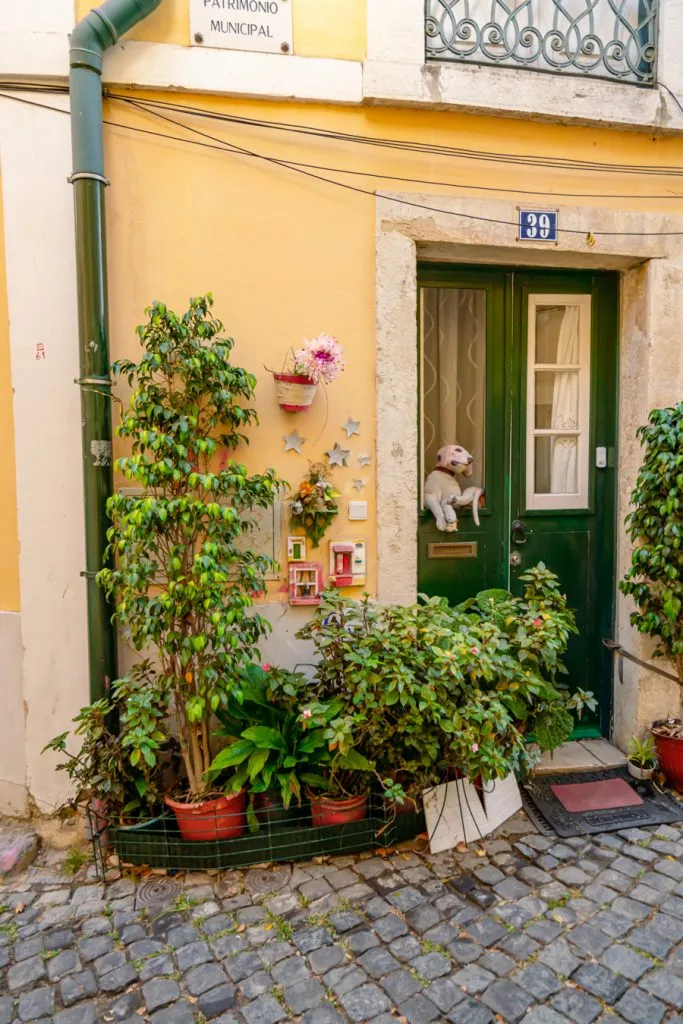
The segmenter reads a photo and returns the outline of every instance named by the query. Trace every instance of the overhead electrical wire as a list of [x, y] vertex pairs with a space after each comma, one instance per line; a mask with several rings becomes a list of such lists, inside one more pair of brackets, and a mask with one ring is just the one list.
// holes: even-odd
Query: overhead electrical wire
[[[135, 108], [143, 110], [184, 130], [192, 132], [209, 140], [213, 143], [223, 144], [227, 150], [278, 165], [310, 178], [370, 197], [393, 200], [401, 204], [429, 212], [438, 213], [472, 221], [518, 227], [517, 222], [459, 211], [450, 210], [412, 201], [403, 196], [399, 197], [384, 195], [380, 192], [337, 181], [294, 165], [289, 161], [259, 153], [232, 143], [226, 143], [221, 139], [162, 114], [157, 110], [149, 110], [145, 101], [128, 97], [124, 101]], [[634, 231], [613, 232], [562, 227], [562, 233], [596, 237], [608, 236], [615, 237], [683, 236], [683, 231], [638, 232]]]
[[[369, 197], [396, 201], [422, 210], [479, 222], [493, 223], [517, 227], [517, 222], [446, 209], [412, 201], [403, 196], [399, 198], [331, 179], [309, 169], [326, 170], [331, 173], [351, 174], [444, 187], [473, 188], [488, 188], [484, 186], [472, 186], [467, 183], [448, 183], [402, 177], [375, 174], [371, 171], [358, 171], [297, 162], [264, 154], [208, 134], [182, 122], [177, 121], [148, 106], [159, 107], [160, 101], [142, 100], [125, 95], [109, 94], [109, 98], [119, 100], [139, 109], [150, 115], [169, 122], [182, 130], [192, 132], [211, 142], [201, 142], [105, 119], [107, 125], [172, 141], [235, 154], [267, 162], [304, 175], [315, 180]], [[683, 235], [683, 231], [624, 232], [593, 231], [589, 229], [561, 228], [564, 233], [584, 236], [637, 237], [674, 237]], [[55, 112], [69, 114], [68, 110], [0, 92], [1, 97]], [[636, 195], [629, 196], [609, 194], [595, 195], [586, 194], [586, 198], [676, 199], [681, 197], [674, 195], [658, 196]], [[520, 190], [518, 194], [581, 198], [581, 193], [524, 192]], [[60, 91], [45, 88], [34, 90], [38, 92]], [[183, 108], [192, 113], [201, 108]], [[494, 192], [504, 190], [491, 187]], [[683, 174], [683, 168], [677, 168], [678, 172]], [[594, 165], [603, 168], [608, 165]], [[504, 189], [513, 192], [518, 190]]]
[[[142, 101], [149, 106], [209, 119], [340, 141], [418, 153], [454, 157], [464, 159], [550, 168], [561, 170], [650, 174], [666, 176], [683, 176], [683, 165], [644, 165], [609, 163], [548, 156], [501, 153], [387, 138], [382, 136], [369, 136], [333, 131], [315, 126], [253, 118], [152, 98], [146, 98]], [[132, 97], [105, 89], [105, 97], [113, 99], [127, 101]]]
[[[547, 156], [503, 153], [444, 146], [427, 143], [333, 131], [315, 126], [255, 118], [215, 111], [200, 107], [147, 97], [143, 101], [151, 107], [155, 106], [175, 112], [247, 126], [306, 135], [319, 138], [419, 153], [470, 160], [535, 166], [554, 169], [602, 173], [607, 172], [669, 176], [683, 176], [683, 165], [621, 164]], [[68, 93], [68, 86], [30, 85], [13, 82], [3, 83], [0, 79], [0, 90]], [[666, 196], [610, 195], [585, 194], [585, 198], [670, 198]], [[105, 98], [126, 101], [131, 98], [129, 94], [104, 89]], [[683, 106], [675, 95], [664, 83], [659, 83], [674, 100], [683, 113]], [[582, 193], [565, 193], [569, 196], [582, 196]]]

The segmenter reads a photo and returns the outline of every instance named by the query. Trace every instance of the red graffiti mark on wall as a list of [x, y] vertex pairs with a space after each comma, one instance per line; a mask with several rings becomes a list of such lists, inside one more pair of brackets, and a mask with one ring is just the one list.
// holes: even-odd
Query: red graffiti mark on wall
[[35, 359], [37, 360], [46, 359], [45, 345], [41, 343], [36, 343], [36, 352]]

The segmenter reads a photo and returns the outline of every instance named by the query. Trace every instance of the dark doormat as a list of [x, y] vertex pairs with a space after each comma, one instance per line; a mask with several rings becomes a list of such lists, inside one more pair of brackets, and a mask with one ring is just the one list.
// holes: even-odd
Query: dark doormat
[[641, 826], [662, 824], [683, 821], [683, 806], [667, 794], [661, 793], [650, 783], [637, 781], [631, 778], [626, 768], [620, 767], [604, 770], [556, 773], [532, 777], [521, 786], [524, 808], [531, 819], [543, 834], [555, 834], [564, 838]]

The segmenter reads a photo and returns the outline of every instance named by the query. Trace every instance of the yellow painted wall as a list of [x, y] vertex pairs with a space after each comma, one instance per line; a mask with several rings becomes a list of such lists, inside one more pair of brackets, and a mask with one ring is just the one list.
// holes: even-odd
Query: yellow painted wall
[[[365, 55], [365, 0], [292, 0], [294, 54], [301, 56], [326, 57], [361, 61]], [[189, 45], [190, 35], [189, 0], [164, 0], [161, 6], [129, 34], [131, 39], [146, 41]], [[76, 16], [80, 18], [94, 7], [98, 6], [101, 0], [76, 0]]]
[[[106, 128], [107, 172], [113, 184], [107, 195], [113, 358], [137, 354], [134, 328], [143, 318], [143, 307], [155, 297], [182, 311], [188, 296], [213, 290], [217, 312], [236, 341], [235, 359], [258, 375], [258, 409], [262, 421], [245, 456], [254, 471], [271, 464], [294, 485], [304, 476], [308, 460], [318, 460], [336, 440], [353, 452], [349, 467], [332, 475], [343, 495], [343, 513], [328, 537], [368, 538], [369, 586], [374, 587], [375, 286], [374, 281], [375, 199], [349, 192], [252, 158], [110, 127]], [[178, 101], [244, 117], [313, 125], [343, 132], [464, 147], [479, 151], [683, 166], [683, 141], [612, 132], [407, 109], [349, 109], [183, 96]], [[434, 192], [511, 198], [502, 188], [591, 194], [590, 204], [623, 209], [683, 211], [683, 181], [677, 178], [545, 170], [452, 157], [420, 156], [272, 131], [266, 128], [201, 120], [201, 130], [228, 142], [279, 158], [457, 184], [455, 189], [434, 185]], [[320, 330], [335, 334], [346, 349], [347, 371], [328, 391], [329, 408], [320, 395], [312, 411], [291, 417], [277, 409], [273, 382], [265, 367], [280, 368], [289, 348]], [[120, 101], [107, 101], [106, 117], [138, 128], [179, 135], [179, 130]], [[367, 523], [349, 524], [345, 512], [347, 498], [367, 498], [371, 515]], [[364, 187], [424, 191], [430, 186], [338, 176]], [[296, 427], [307, 440], [302, 456], [284, 452], [282, 435]], [[346, 443], [341, 427], [349, 415], [361, 421], [361, 434]], [[365, 450], [373, 455], [373, 465], [362, 471], [356, 457]], [[363, 476], [369, 484], [359, 496], [352, 488], [352, 479]], [[553, 198], [540, 194], [537, 200], [550, 205]]]
[[0, 611], [20, 611], [19, 560], [14, 436], [9, 336], [9, 326], [6, 284], [3, 213], [0, 188], [0, 440]]

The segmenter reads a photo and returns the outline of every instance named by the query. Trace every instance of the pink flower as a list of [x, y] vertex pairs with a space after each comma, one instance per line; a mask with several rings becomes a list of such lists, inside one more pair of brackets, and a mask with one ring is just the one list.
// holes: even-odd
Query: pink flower
[[472, 752], [476, 753], [479, 749], [479, 745], [477, 743], [473, 743], [471, 747]]
[[474, 645], [471, 649], [471, 653], [475, 655], [478, 655], [479, 653], [479, 648], [475, 646]]
[[343, 351], [336, 339], [326, 333], [322, 333], [316, 337], [305, 342], [304, 346], [294, 353], [295, 371], [308, 376], [317, 383], [331, 383], [344, 369]]
[[535, 618], [533, 621], [533, 625], [539, 628], [542, 624], [542, 620], [539, 618]]
[[262, 665], [262, 669], [265, 673], [266, 672], [270, 671], [272, 667], [270, 663], [265, 663]]
[[302, 717], [305, 719], [310, 719], [312, 716], [312, 711], [309, 709], [304, 709], [302, 713]]

